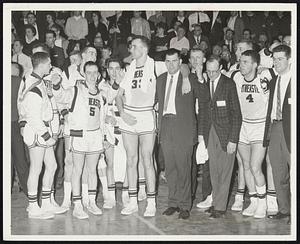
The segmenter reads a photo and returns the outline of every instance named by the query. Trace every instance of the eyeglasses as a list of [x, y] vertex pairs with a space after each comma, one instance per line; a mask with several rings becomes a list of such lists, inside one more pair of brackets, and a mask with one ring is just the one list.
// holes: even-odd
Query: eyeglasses
[[211, 71], [207, 70], [206, 73], [209, 74], [215, 74], [219, 72], [219, 70], [213, 70]]

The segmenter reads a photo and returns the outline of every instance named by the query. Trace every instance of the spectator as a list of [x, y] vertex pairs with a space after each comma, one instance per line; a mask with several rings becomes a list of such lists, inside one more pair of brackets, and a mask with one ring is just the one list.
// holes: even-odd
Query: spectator
[[97, 58], [100, 59], [101, 53], [101, 49], [103, 48], [104, 44], [103, 39], [102, 39], [100, 34], [99, 34], [96, 36], [95, 37], [93, 41], [93, 45], [95, 48], [97, 52]]
[[171, 26], [174, 26], [176, 21], [180, 21], [187, 31], [189, 28], [189, 21], [187, 17], [186, 18], [186, 14], [185, 11], [178, 11], [176, 16], [172, 19]]
[[69, 17], [71, 17], [70, 13], [72, 12], [68, 11], [57, 11], [56, 24], [58, 24], [62, 29], [63, 30], [64, 30], [66, 22]]
[[260, 33], [258, 37], [258, 42], [257, 44], [259, 48], [259, 52], [260, 51], [263, 49], [268, 48], [269, 44], [268, 42], [268, 38], [266, 33]]
[[193, 13], [188, 17], [189, 21], [189, 31], [193, 31], [195, 23], [196, 24], [200, 24], [203, 31], [203, 34], [208, 34], [209, 32], [209, 25], [210, 19], [207, 14], [202, 11], [198, 11], [200, 12], [195, 12]]
[[168, 48], [169, 40], [167, 35], [165, 35], [166, 25], [165, 23], [161, 22], [156, 25], [156, 34], [154, 38], [152, 38], [152, 48], [151, 52], [154, 59], [155, 60], [160, 61], [164, 61], [164, 56], [165, 52]]
[[[131, 49], [131, 42], [133, 38], [133, 35], [129, 35], [127, 38], [126, 42], [124, 43], [119, 44], [115, 52], [115, 53], [112, 54], [112, 56], [117, 57], [119, 59], [124, 61], [124, 59], [130, 56], [131, 56], [131, 54], [129, 50]], [[130, 60], [132, 60], [131, 58]]]
[[185, 36], [185, 30], [183, 26], [184, 25], [182, 25], [178, 27], [178, 30], [177, 37], [172, 38], [170, 41], [170, 48], [173, 48], [181, 52], [181, 54], [186, 55], [187, 55], [189, 48], [190, 50], [190, 45], [188, 40]]
[[46, 29], [48, 30], [52, 30], [50, 29], [56, 24], [55, 21], [56, 17], [55, 19], [55, 14], [54, 12], [50, 12], [46, 14], [46, 19], [47, 25]]
[[267, 36], [269, 41], [271, 41], [275, 38], [277, 37], [277, 28], [275, 25], [275, 20], [274, 15], [270, 14], [270, 11], [263, 11], [260, 18], [261, 26], [261, 31], [266, 33]]
[[220, 62], [222, 66], [222, 71], [228, 72], [231, 66], [235, 63], [233, 58], [232, 57], [230, 52], [228, 51], [230, 50], [223, 50], [221, 54], [221, 60]]
[[80, 51], [84, 48], [82, 47], [81, 46], [79, 41], [74, 41], [76, 42], [70, 42], [67, 49], [67, 55], [69, 56], [71, 52], [76, 51]]
[[283, 36], [292, 34], [291, 33], [291, 17], [289, 12], [277, 11], [274, 20], [275, 25], [277, 28], [277, 35], [274, 36], [282, 35]]
[[289, 46], [291, 46], [291, 37], [292, 36], [288, 35], [284, 37], [282, 43], [283, 44]]
[[51, 28], [51, 30], [55, 32], [56, 36], [55, 41], [55, 45], [61, 48], [63, 48], [64, 52], [65, 59], [66, 58], [68, 57], [67, 50], [69, 42], [62, 34], [63, 31], [60, 25], [56, 24], [54, 24]]
[[32, 65], [31, 58], [23, 53], [22, 51], [23, 49], [23, 43], [20, 39], [16, 39], [14, 42], [13, 47], [13, 52], [12, 61], [21, 65], [23, 70], [23, 76], [24, 76], [29, 72], [32, 70]]
[[206, 40], [202, 40], [199, 45], [198, 47], [204, 52], [206, 58], [210, 53], [210, 49], [209, 44]]
[[34, 33], [35, 38], [41, 41], [42, 43], [44, 40], [44, 31], [43, 27], [39, 25], [39, 26], [37, 25], [36, 20], [36, 15], [34, 13], [30, 12], [28, 12], [26, 18], [27, 16], [27, 23], [25, 24], [29, 24], [32, 25], [35, 29], [35, 35]]
[[49, 30], [45, 32], [46, 45], [48, 46], [49, 50], [50, 57], [51, 61], [51, 65], [60, 68], [62, 71], [65, 60], [63, 48], [55, 46], [55, 41], [56, 35], [54, 31], [50, 30]]
[[224, 12], [220, 11], [213, 11], [212, 13], [211, 20], [212, 18], [210, 29], [209, 39], [210, 41], [210, 45], [214, 45], [223, 40], [223, 27], [225, 20], [225, 16]]
[[126, 17], [124, 12], [120, 11], [116, 11], [116, 14], [107, 18], [107, 19], [109, 23], [108, 27], [109, 31], [109, 45], [112, 47], [113, 51], [113, 55], [115, 56], [119, 55], [119, 51], [118, 46], [120, 45], [124, 47], [125, 45], [125, 50], [127, 50], [126, 48], [127, 42], [127, 38], [130, 34], [131, 30], [131, 25], [130, 20]]
[[208, 45], [209, 43], [209, 38], [204, 35], [202, 35], [202, 29], [200, 24], [195, 24], [192, 32], [189, 32], [188, 36], [189, 46], [192, 48], [197, 45], [198, 47], [200, 44], [202, 40], [203, 42], [203, 40], [207, 42]]
[[25, 42], [23, 47], [23, 51], [27, 56], [31, 56], [32, 54], [32, 48], [35, 44], [39, 43], [39, 41], [36, 37], [36, 30], [32, 25], [28, 24], [24, 26], [25, 32]]
[[246, 28], [243, 30], [243, 39], [249, 41], [253, 40], [252, 39], [253, 34], [252, 33], [250, 29]]
[[27, 183], [29, 171], [29, 163], [26, 157], [24, 144], [23, 139], [21, 135], [18, 121], [19, 119], [17, 101], [18, 97], [18, 93], [22, 78], [23, 74], [23, 70], [21, 65], [13, 62], [11, 65], [11, 161], [12, 165], [16, 170], [19, 180], [22, 189], [25, 195], [27, 195]]
[[234, 33], [232, 29], [228, 28], [225, 32], [224, 39], [223, 41], [219, 42], [219, 45], [224, 46], [222, 45], [227, 45], [228, 49], [232, 55], [234, 52], [234, 43], [233, 36], [234, 38]]
[[133, 60], [133, 56], [131, 52], [130, 51], [132, 47], [132, 38], [130, 35], [127, 45], [128, 54], [124, 59], [123, 57], [123, 62], [126, 68], [126, 65], [130, 65], [130, 64]]
[[86, 45], [86, 40], [85, 38], [88, 34], [88, 24], [86, 19], [81, 15], [81, 11], [74, 11], [73, 13], [74, 15], [73, 16], [68, 18], [66, 24], [65, 28], [65, 32], [68, 37], [69, 42], [72, 43], [70, 42], [79, 41], [83, 47], [84, 46]]
[[101, 35], [102, 40], [107, 44], [109, 38], [108, 33], [107, 27], [101, 21], [101, 16], [99, 11], [93, 11], [92, 14], [92, 21], [88, 26], [88, 34], [87, 38], [90, 43], [92, 43], [95, 37], [99, 32]]
[[253, 40], [257, 40], [258, 38], [258, 33], [262, 32], [261, 31], [260, 26], [261, 26], [260, 19], [258, 15], [252, 11], [246, 11], [246, 15], [243, 16], [243, 20], [244, 22], [245, 28], [250, 30], [251, 34], [251, 39]]
[[151, 39], [151, 35], [149, 22], [141, 17], [141, 11], [134, 11], [134, 16], [135, 17], [131, 18], [131, 33], [135, 35], [139, 35], [147, 37], [150, 41]]
[[166, 17], [162, 15], [162, 11], [155, 11], [155, 15], [150, 16], [150, 18], [148, 20], [150, 26], [151, 32], [152, 33], [154, 33], [156, 28], [157, 24], [161, 22], [166, 23]]
[[234, 42], [237, 43], [241, 40], [242, 40], [243, 37], [244, 23], [242, 18], [238, 16], [238, 11], [231, 11], [230, 14], [231, 15], [229, 19], [228, 20], [227, 27], [234, 31], [235, 35], [234, 36]]
[[178, 28], [179, 26], [183, 25], [181, 21], [178, 20], [174, 21], [174, 23], [173, 28], [172, 28], [167, 31], [169, 33], [167, 34], [170, 41], [172, 38], [177, 36]]
[[213, 46], [212, 49], [212, 53], [215, 57], [216, 56], [220, 57], [222, 53], [222, 47], [219, 45], [217, 44]]

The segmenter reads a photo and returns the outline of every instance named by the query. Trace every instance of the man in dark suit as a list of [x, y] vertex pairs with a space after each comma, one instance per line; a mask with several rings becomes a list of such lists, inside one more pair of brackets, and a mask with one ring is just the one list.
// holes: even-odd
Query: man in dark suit
[[282, 219], [288, 217], [290, 218], [290, 176], [289, 172], [290, 160], [290, 112], [291, 100], [290, 93], [291, 73], [290, 69], [291, 55], [291, 50], [289, 46], [283, 45], [279, 45], [273, 49], [273, 55], [274, 67], [278, 75], [270, 81], [270, 91], [264, 140], [264, 146], [269, 146], [269, 154], [274, 180], [279, 210], [277, 214], [268, 216], [269, 218], [276, 219]]
[[194, 27], [193, 31], [188, 33], [188, 37], [189, 43], [191, 50], [195, 45], [199, 46], [201, 41], [206, 41], [208, 45], [210, 43], [208, 37], [202, 35], [202, 29], [200, 24], [195, 24]]
[[[168, 216], [180, 211], [179, 218], [185, 219], [189, 218], [192, 204], [191, 177], [191, 171], [193, 147], [197, 142], [197, 135], [199, 140], [203, 140], [204, 127], [207, 116], [205, 113], [209, 99], [207, 87], [203, 84], [198, 83], [196, 74], [190, 74], [189, 78], [191, 85], [191, 92], [182, 95], [181, 90], [183, 79], [180, 69], [181, 64], [180, 53], [175, 49], [169, 49], [166, 53], [165, 61], [168, 72], [164, 73], [157, 78], [156, 87], [156, 101], [158, 104], [158, 134], [164, 156], [166, 177], [169, 190], [168, 203], [168, 208], [162, 213]], [[198, 120], [196, 119], [195, 106], [195, 99], [198, 98]]]
[[229, 13], [228, 11], [211, 11], [207, 12], [208, 15], [211, 20], [210, 25], [210, 32], [209, 37], [210, 43], [212, 46], [223, 40], [224, 35], [223, 28], [227, 25], [226, 20], [229, 16], [228, 17]]
[[225, 40], [220, 41], [218, 44], [222, 47], [224, 45], [226, 45], [228, 47], [228, 51], [229, 50], [231, 55], [234, 55], [234, 31], [229, 28], [227, 28], [225, 32], [224, 39]]
[[52, 66], [59, 67], [57, 68], [63, 69], [63, 68], [65, 61], [64, 52], [62, 48], [55, 46], [55, 39], [56, 35], [54, 31], [50, 30], [47, 30], [45, 34], [46, 44], [49, 48], [50, 57]]
[[230, 183], [233, 169], [236, 151], [242, 120], [239, 99], [237, 93], [236, 86], [233, 80], [221, 74], [220, 60], [219, 57], [211, 56], [208, 60], [206, 64], [207, 73], [209, 81], [207, 83], [209, 90], [211, 99], [208, 107], [209, 113], [208, 124], [204, 139], [208, 150], [209, 160], [210, 174], [212, 186], [212, 198], [213, 200], [212, 207], [205, 211], [211, 213], [210, 218], [219, 218], [223, 216], [226, 210], [229, 192]]

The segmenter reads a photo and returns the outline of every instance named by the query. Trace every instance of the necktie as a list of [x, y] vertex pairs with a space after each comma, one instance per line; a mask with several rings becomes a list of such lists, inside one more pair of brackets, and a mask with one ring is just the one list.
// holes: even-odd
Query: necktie
[[200, 43], [200, 37], [198, 35], [197, 40], [197, 45], [201, 44]]
[[197, 16], [197, 24], [201, 23], [200, 22], [200, 15], [199, 17], [200, 13], [198, 11]]
[[211, 98], [213, 98], [214, 92], [214, 80], [211, 80], [212, 85], [211, 88]]
[[19, 54], [17, 54], [16, 57], [16, 62], [19, 63]]
[[281, 120], [282, 118], [281, 103], [280, 85], [281, 80], [281, 76], [278, 77], [277, 92], [277, 102], [276, 117], [277, 120]]
[[164, 105], [164, 111], [166, 111], [168, 106], [169, 99], [172, 85], [173, 81], [173, 75], [171, 75], [171, 77], [168, 88], [167, 93], [166, 99]]

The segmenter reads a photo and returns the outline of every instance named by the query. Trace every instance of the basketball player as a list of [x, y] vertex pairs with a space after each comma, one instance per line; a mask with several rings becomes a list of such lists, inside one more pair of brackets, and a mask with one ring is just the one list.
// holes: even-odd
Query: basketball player
[[106, 102], [103, 95], [99, 90], [97, 86], [97, 81], [99, 74], [98, 68], [96, 62], [89, 61], [85, 63], [83, 68], [85, 80], [77, 82], [75, 86], [68, 89], [61, 88], [59, 77], [53, 81], [53, 93], [58, 103], [66, 104], [70, 107], [69, 111], [70, 143], [73, 159], [72, 184], [73, 198], [74, 205], [73, 216], [79, 219], [85, 219], [89, 217], [87, 213], [83, 209], [81, 201], [81, 177], [84, 166], [86, 166], [88, 174], [89, 198], [89, 203], [87, 207], [88, 211], [95, 215], [101, 215], [102, 213], [101, 209], [97, 207], [96, 203], [97, 173], [97, 165], [100, 154], [103, 150], [105, 107], [104, 106]]
[[[237, 191], [235, 196], [235, 200], [231, 208], [231, 210], [236, 211], [242, 211], [243, 207], [244, 198], [245, 190], [245, 186], [244, 169], [241, 158], [239, 154], [239, 151], [237, 149], [236, 159], [237, 157], [238, 165], [238, 182]], [[236, 59], [236, 63], [230, 67], [230, 69], [225, 75], [232, 78], [232, 76], [233, 72], [239, 70], [240, 68], [240, 61], [241, 55], [244, 51], [249, 50], [253, 50], [253, 43], [250, 41], [244, 40], [242, 40], [236, 44], [236, 53], [235, 51]]]
[[264, 218], [266, 215], [266, 183], [264, 175], [262, 171], [262, 163], [265, 157], [266, 149], [263, 145], [263, 140], [267, 111], [269, 91], [267, 85], [262, 83], [263, 82], [257, 74], [257, 69], [260, 62], [260, 57], [258, 53], [253, 50], [247, 50], [242, 53], [240, 60], [240, 71], [237, 71], [232, 74], [233, 80], [235, 81], [239, 98], [243, 120], [240, 133], [238, 147], [239, 155], [241, 156], [246, 184], [248, 188], [251, 204], [241, 213], [246, 216], [253, 216], [256, 218]]
[[105, 128], [106, 128], [104, 144], [105, 146], [105, 157], [107, 165], [106, 172], [107, 172], [108, 192], [108, 197], [104, 201], [103, 209], [111, 209], [116, 205], [115, 192], [116, 189], [115, 180], [118, 177], [123, 184], [122, 191], [122, 201], [124, 206], [129, 203], [128, 188], [128, 183], [126, 171], [126, 152], [123, 144], [121, 132], [119, 129], [119, 125], [120, 115], [115, 104], [115, 98], [117, 94], [116, 90], [111, 88], [115, 81], [118, 85], [123, 77], [122, 65], [120, 60], [112, 58], [108, 60], [107, 66], [107, 70], [108, 76], [106, 80], [102, 80], [99, 85], [99, 89], [105, 91], [106, 96], [108, 104], [107, 109], [107, 113], [105, 120]]
[[[53, 218], [55, 214], [65, 213], [64, 209], [54, 204], [50, 201], [51, 189], [57, 165], [55, 158], [53, 145], [55, 145], [55, 141], [53, 137], [52, 124], [58, 124], [58, 122], [53, 120], [54, 118], [51, 100], [53, 98], [48, 95], [46, 83], [43, 77], [49, 74], [51, 66], [51, 63], [49, 54], [42, 52], [37, 52], [32, 55], [33, 72], [25, 79], [22, 87], [19, 93], [18, 100], [18, 108], [20, 120], [20, 127], [22, 127], [22, 132], [23, 139], [29, 150], [30, 160], [30, 166], [28, 180], [27, 184], [29, 205], [27, 209], [29, 218], [46, 219]], [[38, 187], [39, 177], [44, 162], [45, 166], [45, 170], [42, 183], [42, 207], [39, 207], [38, 202]]]

